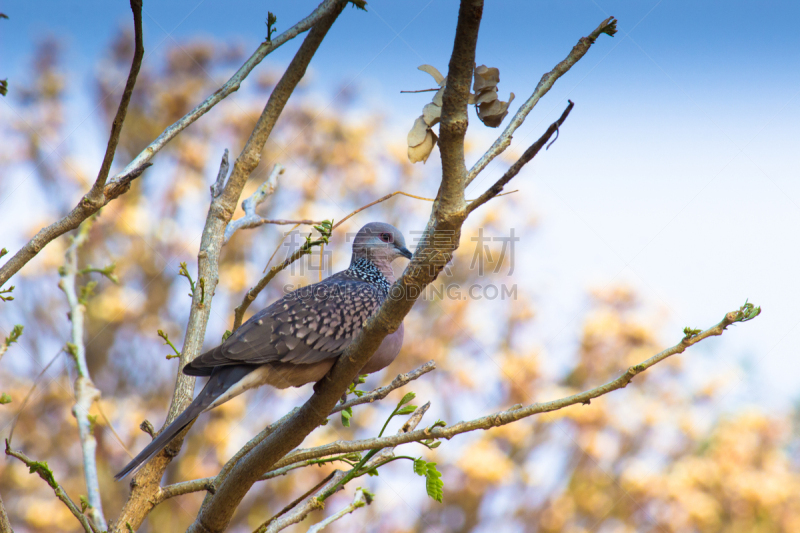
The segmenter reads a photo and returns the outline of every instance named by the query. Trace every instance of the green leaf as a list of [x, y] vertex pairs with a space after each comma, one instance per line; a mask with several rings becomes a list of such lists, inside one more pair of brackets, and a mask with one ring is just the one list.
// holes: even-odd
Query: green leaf
[[91, 507], [90, 505], [87, 497], [83, 495], [79, 495], [81, 510], [83, 514], [87, 509]]
[[397, 409], [404, 405], [411, 401], [416, 397], [415, 393], [411, 392], [410, 392], [403, 396], [403, 397], [397, 405]]
[[32, 474], [36, 473], [44, 480], [54, 489], [58, 488], [58, 483], [55, 481], [54, 476], [48, 465], [46, 461], [34, 461], [29, 464], [29, 472]]
[[417, 406], [413, 405], [408, 405], [403, 407], [397, 411], [396, 412], [397, 415], [404, 415], [413, 413], [417, 408]]
[[420, 458], [415, 460], [414, 459], [413, 468], [414, 473], [420, 476], [425, 476], [427, 472], [427, 463], [424, 459]]
[[21, 336], [23, 332], [24, 326], [17, 324], [13, 328], [9, 336], [5, 338], [5, 342], [6, 346], [10, 346], [13, 343], [17, 342]]
[[233, 333], [229, 330], [226, 330], [222, 337], [222, 342], [225, 342], [232, 334]]
[[4, 405], [8, 404], [12, 402], [12, 398], [7, 393], [3, 392], [0, 396], [0, 405]]
[[350, 420], [352, 416], [352, 409], [351, 407], [347, 407], [341, 411], [341, 417], [342, 425], [345, 427], [350, 427]]
[[379, 476], [379, 474], [376, 468], [374, 468], [366, 472], [369, 476]]
[[443, 482], [441, 479], [441, 474], [436, 467], [436, 463], [427, 463], [426, 467], [426, 490], [428, 495], [433, 499], [441, 503], [443, 500]]

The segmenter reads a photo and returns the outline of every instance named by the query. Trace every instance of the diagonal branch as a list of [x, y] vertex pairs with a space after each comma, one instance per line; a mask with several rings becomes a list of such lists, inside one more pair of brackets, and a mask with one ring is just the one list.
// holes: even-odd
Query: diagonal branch
[[76, 399], [72, 412], [77, 421], [82, 453], [85, 480], [89, 505], [88, 511], [94, 526], [101, 531], [108, 530], [103, 511], [96, 459], [97, 442], [93, 432], [93, 420], [89, 413], [93, 404], [100, 398], [100, 392], [95, 386], [90, 376], [86, 356], [84, 337], [85, 304], [78, 295], [76, 278], [78, 274], [78, 250], [86, 242], [91, 224], [90, 220], [84, 223], [66, 252], [66, 263], [60, 271], [62, 278], [59, 283], [59, 287], [65, 294], [70, 309], [71, 331], [71, 341], [67, 346], [67, 350], [75, 362], [77, 373], [74, 387]]
[[270, 40], [265, 40], [226, 83], [183, 117], [168, 127], [118, 174], [112, 178], [112, 182], [119, 181], [130, 172], [147, 162], [178, 134], [225, 98], [240, 88], [241, 83], [260, 62], [269, 54], [290, 40], [312, 28], [325, 17], [336, 11], [341, 4], [341, 0], [324, 0], [313, 12], [286, 31]]
[[[424, 289], [444, 267], [459, 243], [461, 225], [465, 219], [463, 143], [466, 126], [466, 109], [478, 30], [482, 13], [482, 2], [475, 0], [463, 0], [460, 8], [453, 53], [461, 61], [469, 60], [468, 65], [451, 65], [451, 80], [445, 93], [442, 130], [450, 132], [441, 136], [449, 147], [442, 149], [443, 173], [442, 182], [425, 235], [430, 237], [418, 247], [410, 265], [391, 290], [392, 297], [385, 301], [376, 315], [369, 319], [362, 330], [339, 358], [327, 376], [319, 381], [311, 398], [277, 431], [266, 438], [240, 459], [201, 510], [195, 522], [188, 531], [192, 533], [217, 533], [225, 529], [238, 505], [255, 482], [284, 456], [300, 444], [308, 434], [323, 423], [343, 393], [388, 334], [396, 330]], [[431, 238], [444, 231], [450, 235], [449, 239]]]
[[522, 156], [514, 163], [498, 181], [482, 194], [468, 206], [467, 212], [470, 213], [480, 206], [498, 195], [506, 184], [518, 174], [522, 167], [532, 160], [546, 143], [547, 143], [552, 135], [558, 132], [560, 127], [566, 119], [574, 106], [573, 101], [568, 101], [569, 103], [567, 107], [558, 120], [552, 124], [540, 138], [524, 152]]
[[522, 406], [518, 406], [479, 418], [445, 427], [434, 427], [393, 436], [346, 442], [337, 442], [307, 450], [299, 450], [290, 454], [274, 464], [277, 469], [294, 463], [327, 456], [369, 450], [432, 439], [449, 439], [460, 434], [477, 430], [484, 430], [505, 425], [538, 414], [559, 410], [569, 406], [580, 404], [588, 405], [594, 399], [619, 389], [625, 388], [635, 377], [656, 364], [673, 355], [682, 353], [689, 347], [707, 338], [720, 335], [732, 324], [752, 319], [760, 313], [760, 308], [754, 308], [751, 304], [747, 304], [737, 311], [730, 312], [716, 325], [697, 334], [689, 333], [677, 344], [653, 356], [640, 364], [629, 367], [626, 371], [615, 379], [593, 389], [553, 401]]
[[3, 503], [2, 498], [0, 498], [0, 533], [14, 533], [10, 523], [5, 507]]
[[587, 37], [581, 38], [566, 58], [555, 66], [553, 70], [543, 75], [531, 96], [519, 109], [501, 135], [470, 170], [466, 180], [466, 185], [470, 184], [485, 167], [496, 157], [506, 150], [510, 144], [514, 133], [522, 124], [530, 112], [542, 97], [549, 91], [553, 84], [586, 54], [591, 46], [602, 33], [612, 36], [616, 33], [616, 20], [613, 16], [605, 20]]
[[255, 210], [266, 198], [274, 193], [278, 177], [284, 173], [286, 167], [276, 162], [266, 181], [249, 197], [242, 202], [242, 208], [246, 214], [242, 217], [229, 223], [225, 230], [223, 244], [226, 244], [237, 230], [254, 228], [269, 222], [257, 214]]
[[60, 220], [42, 229], [0, 268], [0, 287], [4, 284], [29, 261], [39, 253], [43, 247], [56, 238], [78, 227], [82, 222], [95, 213], [112, 200], [129, 190], [132, 180], [141, 175], [150, 164], [143, 162], [129, 167], [127, 174], [110, 184], [106, 183], [117, 145], [131, 96], [141, 64], [144, 51], [142, 33], [142, 0], [131, 0], [134, 21], [135, 47], [133, 60], [125, 88], [112, 127], [104, 159], [95, 182], [89, 192], [83, 196], [77, 206], [71, 210], [69, 214]]
[[20, 459], [30, 470], [30, 474], [37, 473], [52, 488], [56, 496], [67, 506], [70, 511], [78, 520], [86, 533], [99, 533], [99, 531], [80, 510], [66, 493], [61, 485], [56, 481], [52, 471], [45, 462], [34, 461], [21, 452], [11, 449], [8, 440], [6, 440], [5, 454]]

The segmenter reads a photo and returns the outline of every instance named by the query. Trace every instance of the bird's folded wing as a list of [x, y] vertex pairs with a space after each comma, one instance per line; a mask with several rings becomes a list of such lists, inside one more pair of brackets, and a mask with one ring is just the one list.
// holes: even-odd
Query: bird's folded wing
[[356, 279], [333, 276], [322, 282], [302, 288], [288, 294], [254, 316], [244, 324], [220, 346], [200, 356], [184, 368], [184, 373], [192, 375], [209, 375], [213, 367], [236, 364], [261, 364], [271, 362], [285, 362], [297, 364], [311, 364], [339, 356], [360, 330], [363, 324], [378, 308], [384, 298], [373, 285]]

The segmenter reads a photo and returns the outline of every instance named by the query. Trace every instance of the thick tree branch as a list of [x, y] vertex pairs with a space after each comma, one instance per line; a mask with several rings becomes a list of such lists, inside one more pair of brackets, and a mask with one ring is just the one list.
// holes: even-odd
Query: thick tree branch
[[69, 316], [71, 321], [71, 342], [67, 346], [67, 350], [74, 359], [77, 371], [77, 376], [74, 384], [76, 400], [72, 412], [77, 422], [82, 452], [85, 480], [89, 505], [88, 512], [95, 528], [101, 531], [108, 530], [103, 511], [96, 459], [97, 442], [93, 433], [93, 420], [89, 413], [93, 404], [100, 398], [100, 392], [94, 385], [88, 369], [84, 339], [85, 302], [79, 298], [76, 278], [79, 274], [78, 265], [78, 250], [86, 242], [91, 224], [91, 220], [84, 223], [67, 250], [65, 266], [60, 271], [62, 278], [58, 285], [65, 294], [70, 310]]
[[586, 54], [591, 46], [602, 33], [612, 36], [616, 33], [616, 20], [613, 16], [605, 20], [587, 37], [581, 38], [565, 59], [556, 65], [554, 69], [543, 75], [532, 95], [519, 109], [503, 132], [484, 155], [479, 159], [469, 172], [466, 181], [466, 185], [470, 184], [485, 167], [496, 157], [509, 147], [514, 133], [522, 124], [530, 112], [542, 97], [548, 92], [555, 82]]
[[140, 175], [150, 165], [143, 163], [131, 165], [127, 174], [108, 186], [106, 182], [113, 159], [131, 96], [141, 64], [144, 51], [142, 32], [142, 0], [130, 0], [134, 21], [134, 57], [124, 91], [112, 127], [105, 156], [95, 182], [90, 190], [70, 212], [67, 216], [41, 230], [0, 268], [0, 287], [34, 257], [50, 242], [61, 235], [76, 228], [85, 220], [111, 201], [129, 189], [131, 181]]
[[[385, 301], [378, 313], [368, 320], [361, 332], [348, 347], [325, 378], [318, 383], [314, 394], [282, 428], [259, 443], [235, 465], [188, 530], [193, 533], [217, 533], [225, 529], [238, 505], [254, 483], [284, 456], [300, 444], [306, 436], [325, 420], [343, 393], [389, 332], [395, 331], [424, 289], [444, 267], [458, 244], [461, 225], [466, 216], [463, 188], [465, 175], [463, 159], [463, 141], [466, 125], [466, 106], [483, 3], [473, 0], [463, 0], [459, 15], [453, 53], [468, 64], [452, 62], [448, 87], [449, 93], [445, 92], [442, 128], [450, 132], [442, 136], [447, 138], [448, 147], [443, 150], [443, 179], [426, 232], [428, 239], [419, 246], [410, 265], [392, 289], [391, 297]], [[438, 238], [442, 232], [450, 237], [445, 239]]]
[[553, 123], [539, 139], [525, 151], [521, 157], [515, 162], [497, 182], [470, 204], [467, 209], [469, 214], [474, 210], [499, 194], [507, 183], [517, 175], [524, 165], [526, 165], [545, 145], [553, 134], [557, 133], [574, 106], [573, 102], [570, 100], [568, 106], [557, 121]]
[[298, 462], [328, 456], [394, 446], [406, 443], [434, 439], [449, 439], [460, 434], [477, 430], [484, 430], [505, 425], [538, 414], [559, 410], [572, 405], [581, 404], [588, 405], [591, 400], [627, 386], [635, 376], [667, 358], [673, 355], [682, 353], [689, 347], [709, 337], [722, 335], [726, 328], [732, 324], [752, 319], [760, 313], [760, 309], [747, 304], [737, 311], [729, 312], [721, 322], [710, 328], [695, 335], [688, 334], [678, 344], [659, 353], [639, 364], [630, 367], [617, 378], [602, 385], [584, 392], [549, 402], [532, 404], [527, 406], [518, 406], [483, 417], [445, 427], [436, 427], [410, 432], [400, 435], [347, 442], [339, 441], [312, 449], [293, 452], [277, 463], [275, 467], [282, 467]]
[[66, 493], [63, 488], [55, 479], [53, 473], [49, 468], [46, 462], [39, 462], [31, 459], [21, 452], [11, 449], [8, 440], [6, 439], [5, 453], [18, 459], [24, 463], [30, 470], [30, 474], [37, 473], [53, 490], [58, 499], [62, 501], [81, 524], [87, 533], [99, 533], [99, 531], [81, 511]]

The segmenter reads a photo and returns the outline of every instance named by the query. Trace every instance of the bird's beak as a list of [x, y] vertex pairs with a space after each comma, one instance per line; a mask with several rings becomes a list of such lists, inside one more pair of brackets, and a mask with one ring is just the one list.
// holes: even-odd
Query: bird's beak
[[408, 259], [411, 259], [413, 255], [411, 251], [404, 247], [398, 246], [398, 250], [402, 256]]

